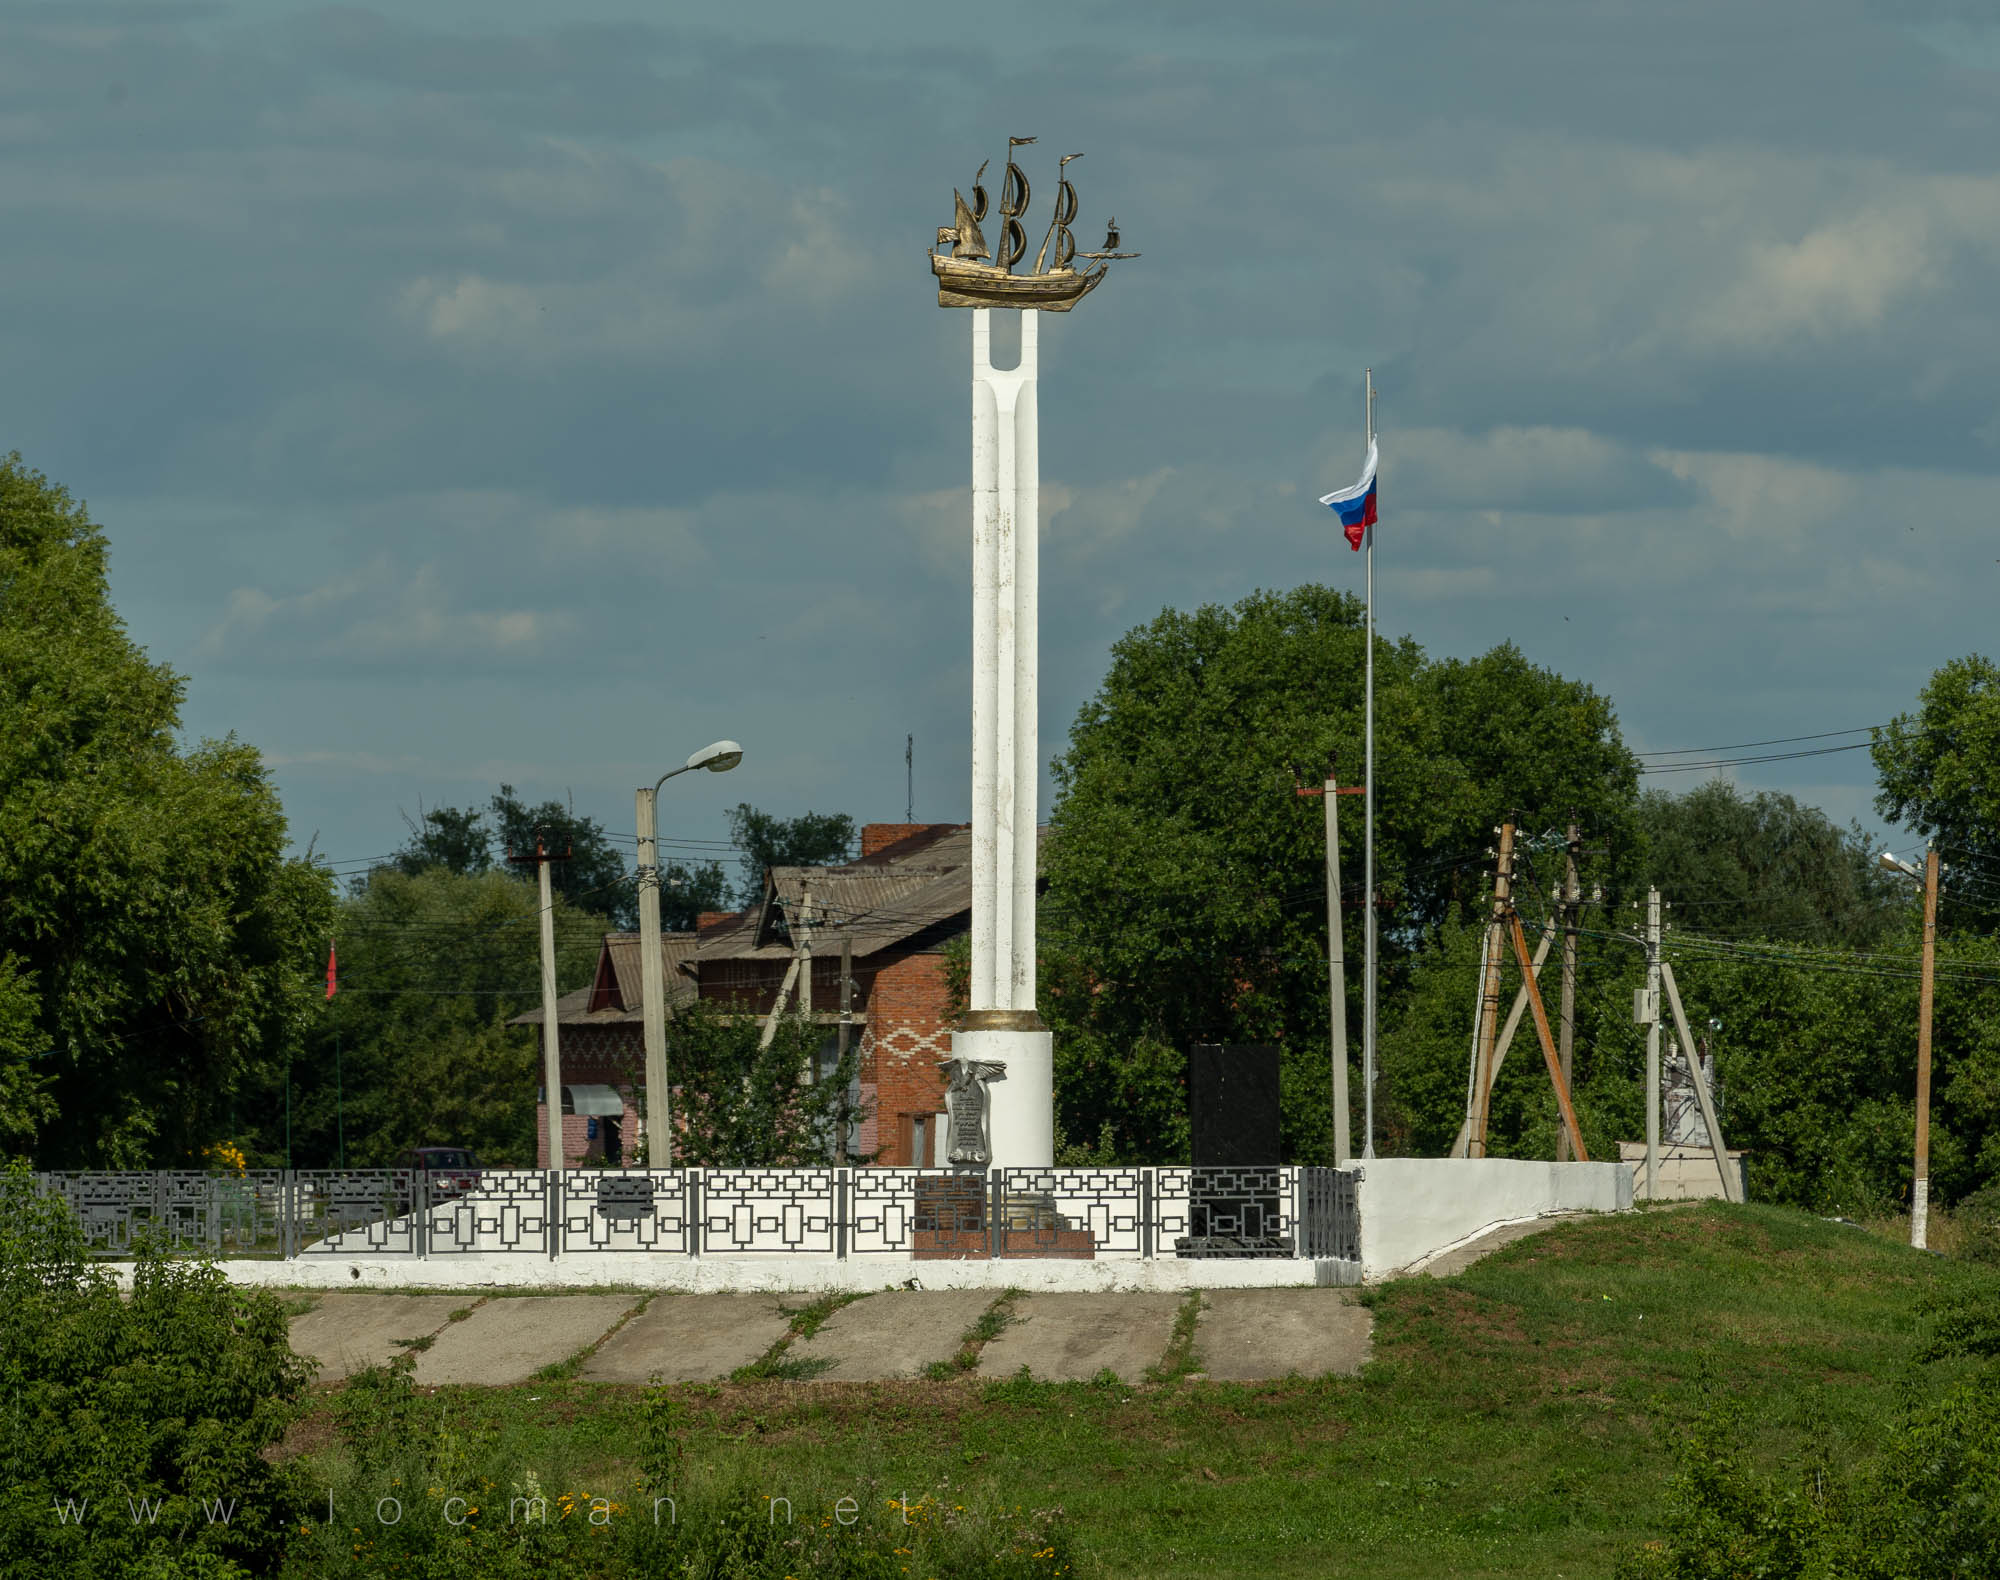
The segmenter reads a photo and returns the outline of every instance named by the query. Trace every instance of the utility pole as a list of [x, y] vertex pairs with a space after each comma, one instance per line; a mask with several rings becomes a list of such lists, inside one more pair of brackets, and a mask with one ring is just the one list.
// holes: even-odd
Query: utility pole
[[814, 1012], [812, 977], [812, 889], [810, 879], [803, 882], [798, 933], [800, 1012], [810, 1025]]
[[1929, 1123], [1937, 904], [1939, 880], [1939, 856], [1934, 843], [1927, 848], [1925, 871], [1925, 902], [1920, 993], [1914, 1172], [1911, 1221], [1911, 1246], [1927, 1249]]
[[[837, 1034], [836, 1075], [843, 1066], [850, 1044], [853, 1015], [852, 937], [844, 926], [841, 935], [841, 983], [840, 1016]], [[846, 1122], [843, 1117], [835, 1126], [836, 1165], [846, 1165], [848, 1151], [848, 1138]], [[841, 1099], [844, 1106], [845, 1093]]]
[[[1580, 895], [1578, 860], [1581, 848], [1581, 833], [1573, 818], [1567, 828], [1565, 881], [1563, 893], [1563, 946], [1560, 985], [1559, 1020], [1559, 1060], [1565, 1087], [1573, 1086], [1573, 1055], [1577, 958], [1579, 930]], [[1556, 1156], [1558, 1162], [1571, 1159], [1568, 1132], [1558, 1129]]]
[[1483, 1158], [1487, 1155], [1487, 1126], [1493, 1076], [1493, 1059], [1500, 1023], [1501, 971], [1507, 920], [1511, 907], [1511, 873], [1514, 827], [1511, 817], [1502, 827], [1496, 865], [1492, 917], [1487, 935], [1480, 1051], [1477, 1063], [1473, 1109], [1468, 1139], [1468, 1156]]
[[1344, 935], [1340, 889], [1337, 805], [1339, 795], [1361, 793], [1361, 787], [1340, 790], [1331, 761], [1320, 789], [1298, 786], [1295, 792], [1300, 797], [1323, 796], [1324, 802], [1331, 1046], [1331, 1072], [1335, 1167], [1347, 1167], [1352, 1153], [1345, 987]]
[[569, 858], [568, 846], [559, 857], [550, 851], [544, 826], [535, 828], [535, 852], [530, 855], [509, 853], [508, 860], [516, 865], [534, 865], [537, 869], [539, 903], [541, 980], [543, 1019], [543, 1070], [549, 1167], [560, 1172], [564, 1167], [561, 1065], [559, 1051], [556, 967], [551, 862]]
[[913, 734], [906, 734], [906, 811], [905, 824], [913, 823], [914, 794], [913, 785]]
[[1648, 891], [1646, 942], [1647, 980], [1642, 1007], [1647, 1025], [1645, 1199], [1657, 1200], [1660, 1119], [1662, 1102], [1661, 1083], [1660, 1013], [1661, 981], [1661, 902], [1657, 886]]
[[647, 1159], [649, 1168], [671, 1168], [672, 1137], [665, 1040], [664, 979], [661, 937], [660, 880], [657, 851], [656, 788], [636, 791], [637, 852], [641, 945], [642, 1023], [645, 1071]]

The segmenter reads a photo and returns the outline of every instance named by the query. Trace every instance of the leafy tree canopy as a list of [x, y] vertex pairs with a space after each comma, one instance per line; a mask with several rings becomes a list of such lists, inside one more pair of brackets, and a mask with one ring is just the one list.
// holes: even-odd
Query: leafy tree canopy
[[[1885, 817], [1933, 838], [1946, 849], [1945, 859], [1984, 873], [1983, 887], [1991, 892], [2000, 869], [2000, 665], [1975, 653], [1948, 663], [1931, 675], [1913, 713], [1900, 714], [1874, 735], [1871, 750], [1878, 776], [1877, 810]], [[1978, 896], [1963, 882], [1955, 886], [1960, 906], [1970, 901], [1988, 918], [1999, 906], [1989, 894]]]
[[[1118, 641], [1101, 690], [1081, 711], [1054, 771], [1057, 787], [1047, 871], [1044, 1015], [1059, 1026], [1059, 1105], [1067, 1134], [1092, 1137], [1110, 1123], [1126, 1156], [1166, 1158], [1183, 1121], [1185, 1049], [1194, 1041], [1282, 1043], [1287, 1153], [1311, 1161], [1331, 1155], [1325, 1053], [1328, 1017], [1323, 802], [1294, 795], [1297, 780], [1316, 785], [1330, 758], [1343, 782], [1358, 782], [1363, 766], [1364, 609], [1353, 596], [1311, 585], [1187, 613], [1169, 611]], [[1632, 852], [1637, 774], [1609, 703], [1588, 686], [1535, 666], [1509, 644], [1471, 660], [1430, 661], [1414, 641], [1376, 639], [1377, 875], [1390, 992], [1414, 951], [1449, 918], [1476, 907], [1496, 825], [1511, 811], [1536, 832], [1577, 816], [1595, 841]], [[1340, 808], [1348, 959], [1361, 956], [1362, 819], [1358, 799]], [[1360, 971], [1350, 971], [1352, 1045], [1358, 1046]]]
[[106, 539], [77, 500], [11, 455], [0, 461], [0, 741], [0, 1143], [29, 1148], [45, 1166], [179, 1166], [238, 1126], [250, 1094], [268, 1087], [314, 1015], [313, 968], [323, 959], [333, 901], [331, 879], [304, 860], [285, 859], [286, 823], [258, 753], [232, 738], [183, 749], [177, 739], [183, 680], [132, 642], [108, 600]]
[[776, 866], [808, 866], [834, 864], [848, 860], [857, 836], [854, 820], [849, 815], [808, 812], [786, 820], [741, 802], [728, 815], [733, 839], [741, 851], [741, 882], [738, 904], [753, 904], [762, 894], [766, 868]]
[[1729, 782], [1713, 781], [1678, 796], [1650, 790], [1639, 801], [1639, 821], [1648, 846], [1648, 872], [1684, 926], [1701, 933], [1791, 939], [1804, 943], [1868, 943], [1877, 938], [1907, 910], [1906, 883], [1881, 870], [1859, 825], [1843, 830], [1822, 812], [1779, 792], [1740, 793]]
[[[511, 1018], [540, 1004], [538, 901], [536, 891], [497, 871], [465, 876], [435, 866], [411, 876], [382, 869], [338, 907], [339, 990], [318, 1021], [290, 1075], [290, 1157], [297, 1167], [326, 1167], [343, 1156], [349, 1165], [386, 1166], [405, 1148], [426, 1144], [471, 1146], [486, 1163], [531, 1165], [535, 1156], [534, 1114], [540, 1072], [534, 1031], [507, 1025]], [[588, 982], [608, 923], [558, 897], [555, 912], [558, 982], [567, 991]], [[253, 1150], [268, 1167], [286, 1163], [286, 1094], [275, 1087], [263, 1107]]]
[[404, 845], [384, 866], [410, 877], [436, 868], [455, 875], [477, 875], [497, 867], [531, 886], [538, 881], [533, 864], [510, 862], [510, 856], [533, 854], [539, 837], [560, 857], [551, 871], [553, 890], [570, 904], [609, 917], [615, 927], [629, 931], [637, 926], [636, 894], [625, 859], [597, 820], [577, 815], [563, 803], [552, 799], [536, 806], [522, 802], [512, 786], [503, 784], [486, 809], [442, 807], [425, 810]]

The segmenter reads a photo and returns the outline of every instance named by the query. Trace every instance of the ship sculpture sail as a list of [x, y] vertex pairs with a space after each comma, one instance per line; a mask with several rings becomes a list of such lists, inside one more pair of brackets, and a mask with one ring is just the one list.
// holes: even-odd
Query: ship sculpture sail
[[[954, 189], [954, 225], [939, 228], [930, 256], [941, 307], [1006, 308], [1066, 312], [1104, 280], [1110, 260], [1137, 257], [1136, 253], [1121, 252], [1115, 219], [1111, 222], [1103, 249], [1079, 253], [1072, 228], [1078, 212], [1078, 197], [1065, 169], [1079, 154], [1062, 157], [1052, 219], [1030, 271], [1014, 272], [1026, 253], [1026, 234], [1020, 220], [1031, 202], [1031, 183], [1014, 158], [1015, 148], [1035, 142], [1033, 138], [1009, 138], [1008, 160], [1000, 197], [1001, 225], [997, 258], [990, 250], [978, 223], [987, 216], [988, 196], [981, 182], [987, 166], [983, 163], [975, 177], [972, 202]], [[1074, 267], [1078, 257], [1090, 261], [1083, 270]]]

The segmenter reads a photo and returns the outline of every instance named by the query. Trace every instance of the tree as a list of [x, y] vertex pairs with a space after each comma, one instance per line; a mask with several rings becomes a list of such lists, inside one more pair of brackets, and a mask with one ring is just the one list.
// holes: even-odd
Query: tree
[[[535, 1033], [507, 1022], [540, 1002], [538, 899], [536, 891], [498, 871], [460, 876], [439, 866], [411, 875], [378, 868], [364, 889], [342, 901], [335, 924], [340, 962], [339, 987], [290, 1072], [291, 1159], [297, 1167], [330, 1167], [343, 1150], [350, 1165], [387, 1166], [406, 1147], [429, 1144], [469, 1146], [490, 1164], [533, 1164], [539, 1055]], [[602, 917], [569, 905], [558, 896], [555, 911], [558, 982], [571, 989], [589, 980], [607, 925]], [[286, 1096], [280, 1088], [263, 1107], [255, 1146], [260, 1162], [281, 1166], [286, 1161]]]
[[668, 1028], [669, 1058], [676, 1092], [677, 1160], [689, 1166], [774, 1167], [825, 1163], [838, 1128], [856, 1126], [862, 1116], [848, 1097], [858, 1068], [859, 1046], [851, 1046], [844, 1061], [814, 1080], [812, 1060], [816, 1052], [830, 1052], [828, 1031], [798, 1016], [783, 1017], [766, 1044], [758, 1017], [726, 1014], [707, 1001], [697, 1001], [678, 1010]]
[[[1969, 858], [1985, 874], [1984, 887], [1993, 889], [1992, 874], [2000, 871], [2000, 666], [1975, 653], [1945, 664], [1926, 683], [1914, 714], [1900, 714], [1872, 736], [1871, 754], [1878, 773], [1877, 811], [1950, 849], [1947, 858]], [[1954, 899], [1988, 917], [2000, 904], [1987, 897], [1976, 899], [1962, 883]]]
[[[594, 819], [577, 816], [561, 802], [550, 800], [532, 808], [521, 801], [511, 785], [503, 785], [490, 802], [494, 831], [504, 856], [534, 853], [539, 830], [552, 852], [569, 852], [552, 870], [552, 886], [569, 904], [607, 916], [619, 930], [631, 931], [637, 927], [636, 889], [622, 855], [611, 845], [602, 826]], [[527, 883], [537, 881], [534, 867], [518, 864], [510, 869]]]
[[1699, 932], [1820, 943], [1869, 944], [1893, 926], [1904, 909], [1905, 884], [1880, 869], [1858, 824], [1844, 831], [1820, 811], [1778, 791], [1741, 795], [1732, 784], [1717, 780], [1678, 795], [1649, 790], [1639, 801], [1639, 822], [1647, 845], [1647, 872], [1684, 924]]
[[409, 877], [436, 867], [457, 875], [475, 875], [486, 872], [492, 865], [491, 838], [482, 813], [476, 808], [441, 807], [422, 811], [420, 823], [410, 824], [411, 839], [391, 857], [387, 865]]
[[741, 802], [727, 814], [734, 841], [741, 850], [741, 885], [738, 904], [749, 905], [761, 898], [767, 867], [827, 865], [847, 860], [857, 836], [853, 819], [846, 814], [807, 813], [785, 820]]
[[729, 904], [728, 881], [722, 866], [715, 862], [690, 865], [675, 862], [664, 864], [661, 870], [661, 910], [663, 932], [694, 932], [701, 914], [727, 910]]
[[0, 738], [0, 1132], [48, 1166], [183, 1166], [211, 1142], [236, 1135], [316, 1014], [312, 977], [323, 956], [334, 901], [330, 876], [301, 859], [286, 859], [286, 822], [257, 752], [232, 737], [182, 750], [176, 740], [184, 682], [167, 667], [147, 661], [108, 601], [107, 540], [81, 504], [12, 455], [0, 461]]
[[[1080, 712], [1055, 771], [1057, 794], [1046, 853], [1043, 1015], [1059, 1027], [1058, 1108], [1067, 1135], [1098, 1136], [1109, 1122], [1126, 1157], [1164, 1162], [1174, 1141], [1186, 1051], [1193, 1041], [1281, 1043], [1286, 1154], [1307, 1161], [1331, 1156], [1322, 803], [1293, 795], [1299, 779], [1314, 785], [1331, 757], [1348, 784], [1362, 775], [1365, 611], [1354, 597], [1311, 585], [1187, 613], [1168, 611], [1119, 640], [1100, 691]], [[1535, 666], [1509, 644], [1470, 661], [1431, 662], [1413, 641], [1377, 639], [1377, 879], [1381, 894], [1385, 1025], [1413, 956], [1450, 917], [1475, 910], [1495, 826], [1513, 808], [1537, 831], [1576, 815], [1617, 846], [1630, 847], [1637, 776], [1608, 702], [1586, 686]], [[1359, 960], [1363, 823], [1351, 801], [1341, 822], [1349, 962]], [[1358, 1054], [1360, 970], [1349, 968], [1351, 1041]]]

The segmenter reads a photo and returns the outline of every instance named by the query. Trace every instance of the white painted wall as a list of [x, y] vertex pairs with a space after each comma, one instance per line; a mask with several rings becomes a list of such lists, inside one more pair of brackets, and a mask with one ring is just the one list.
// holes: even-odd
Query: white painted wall
[[1384, 1278], [1492, 1227], [1562, 1212], [1627, 1210], [1633, 1203], [1630, 1171], [1618, 1163], [1564, 1163], [1503, 1159], [1375, 1158], [1364, 1163], [1358, 1192], [1363, 1277]]

